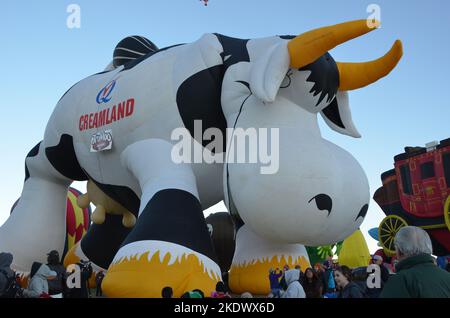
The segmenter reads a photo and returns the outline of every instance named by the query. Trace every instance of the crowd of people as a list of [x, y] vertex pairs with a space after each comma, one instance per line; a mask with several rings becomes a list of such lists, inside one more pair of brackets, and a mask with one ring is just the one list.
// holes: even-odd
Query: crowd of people
[[[92, 265], [88, 262], [81, 261], [70, 268], [66, 268], [62, 265], [58, 251], [52, 250], [47, 255], [47, 265], [35, 261], [32, 265], [27, 279], [26, 288], [21, 287], [23, 278], [11, 269], [11, 265], [13, 261], [13, 254], [5, 252], [0, 253], [0, 298], [86, 298], [90, 297], [89, 280], [93, 272]], [[103, 271], [96, 274], [97, 289], [96, 296], [101, 296], [101, 282], [104, 276]]]
[[[398, 262], [394, 268], [390, 267], [380, 255], [373, 255], [370, 261], [371, 266], [352, 269], [344, 265], [340, 265], [329, 257], [326, 261], [307, 268], [303, 271], [299, 264], [292, 269], [287, 264], [282, 268], [269, 268], [267, 278], [270, 285], [270, 295], [258, 295], [258, 297], [281, 298], [450, 298], [450, 281], [449, 264], [444, 264], [445, 270], [437, 266], [436, 260], [432, 255], [432, 244], [429, 236], [426, 231], [417, 227], [408, 226], [400, 229], [395, 238], [394, 243]], [[16, 297], [33, 298], [89, 298], [89, 279], [92, 275], [92, 267], [89, 262], [80, 262], [69, 271], [62, 265], [57, 251], [51, 251], [47, 256], [47, 264], [33, 263], [29, 274], [27, 288], [20, 287], [20, 278], [11, 268], [14, 256], [10, 253], [0, 253], [0, 297], [12, 298]], [[202, 290], [196, 289], [184, 292], [181, 298], [232, 298], [224, 279], [225, 283], [221, 281], [217, 283], [215, 291], [206, 296]], [[103, 272], [96, 273], [97, 297], [102, 296], [101, 285], [104, 276]], [[171, 286], [165, 286], [161, 292], [161, 298], [173, 298], [174, 294]], [[79, 273], [78, 284], [68, 284], [69, 278], [77, 269]], [[239, 296], [242, 298], [253, 298], [252, 294], [246, 292]]]
[[395, 248], [398, 262], [394, 268], [387, 264], [380, 255], [373, 255], [370, 261], [370, 267], [351, 269], [345, 265], [341, 266], [329, 257], [323, 264], [319, 263], [312, 268], [307, 268], [303, 273], [299, 265], [294, 269], [290, 269], [287, 265], [282, 269], [270, 269], [268, 277], [271, 291], [268, 297], [281, 298], [450, 298], [450, 273], [449, 263], [445, 264], [445, 270], [437, 266], [436, 260], [432, 255], [432, 243], [428, 234], [424, 230], [417, 227], [408, 226], [400, 229], [395, 238]]

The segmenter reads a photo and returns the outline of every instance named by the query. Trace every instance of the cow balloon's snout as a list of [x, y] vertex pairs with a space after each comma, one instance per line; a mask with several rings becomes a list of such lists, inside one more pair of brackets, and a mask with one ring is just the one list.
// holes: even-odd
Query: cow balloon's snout
[[344, 239], [357, 230], [363, 221], [368, 209], [369, 189], [367, 178], [359, 163], [345, 150], [321, 138], [317, 139], [284, 131], [286, 138], [281, 138], [280, 142], [279, 169], [277, 173], [269, 175], [259, 174], [260, 164], [233, 164], [228, 166], [228, 183], [233, 202], [242, 220], [258, 235], [271, 240], [284, 243], [297, 243], [313, 246], [335, 243]]

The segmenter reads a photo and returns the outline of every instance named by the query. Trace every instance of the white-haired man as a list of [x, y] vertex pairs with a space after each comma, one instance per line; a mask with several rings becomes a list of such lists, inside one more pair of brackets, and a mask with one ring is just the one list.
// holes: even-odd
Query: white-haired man
[[381, 293], [380, 298], [450, 298], [450, 274], [444, 271], [434, 264], [434, 259], [431, 255], [432, 251], [432, 244], [429, 235], [422, 228], [408, 226], [400, 229], [395, 238], [394, 243], [399, 262], [396, 266], [396, 270], [397, 274], [390, 278]]

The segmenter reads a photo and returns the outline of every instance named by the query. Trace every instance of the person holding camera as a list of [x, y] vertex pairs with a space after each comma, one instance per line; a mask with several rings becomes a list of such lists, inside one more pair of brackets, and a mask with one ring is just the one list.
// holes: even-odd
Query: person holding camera
[[78, 273], [76, 269], [69, 275], [80, 275], [80, 279], [79, 280], [80, 284], [77, 286], [72, 287], [70, 290], [70, 298], [89, 298], [88, 282], [90, 277], [91, 277], [93, 271], [91, 263], [87, 261], [80, 260], [80, 262], [76, 264], [78, 268]]

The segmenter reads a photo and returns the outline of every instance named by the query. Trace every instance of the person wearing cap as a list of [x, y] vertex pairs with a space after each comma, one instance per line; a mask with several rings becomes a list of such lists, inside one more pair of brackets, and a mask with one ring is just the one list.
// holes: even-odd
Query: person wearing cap
[[384, 261], [382, 256], [374, 254], [372, 257], [372, 264], [375, 264], [379, 266], [380, 268], [381, 279], [382, 283], [386, 283], [388, 281], [389, 277], [389, 272], [385, 265], [384, 266]]
[[369, 275], [374, 275], [375, 273], [379, 273], [380, 277], [378, 278], [380, 283], [379, 287], [371, 287], [367, 286], [366, 291], [367, 289], [367, 296], [370, 298], [379, 298], [379, 296], [385, 284], [388, 280], [390, 275], [388, 270], [384, 264], [383, 261], [383, 257], [379, 255], [375, 254], [373, 254], [371, 260], [371, 264], [374, 265], [378, 266], [379, 270], [374, 273]]
[[389, 278], [380, 295], [380, 298], [450, 298], [450, 274], [435, 265], [432, 255], [432, 242], [427, 232], [420, 228], [412, 226], [407, 226], [401, 228], [396, 235], [394, 241], [395, 250], [399, 261], [396, 267], [396, 274]]
[[51, 250], [47, 255], [47, 265], [52, 271], [56, 272], [57, 276], [54, 280], [50, 280], [48, 283], [49, 293], [53, 298], [63, 298], [63, 294], [65, 293], [66, 287], [66, 281], [67, 275], [66, 270], [62, 264], [61, 265], [60, 259], [59, 252], [55, 250]]
[[41, 298], [45, 297], [45, 298], [49, 297], [48, 280], [56, 279], [57, 273], [50, 270], [50, 268], [46, 265], [35, 261], [32, 265], [29, 278], [30, 279], [28, 285], [27, 289], [24, 289], [22, 293], [24, 297], [29, 298]]

